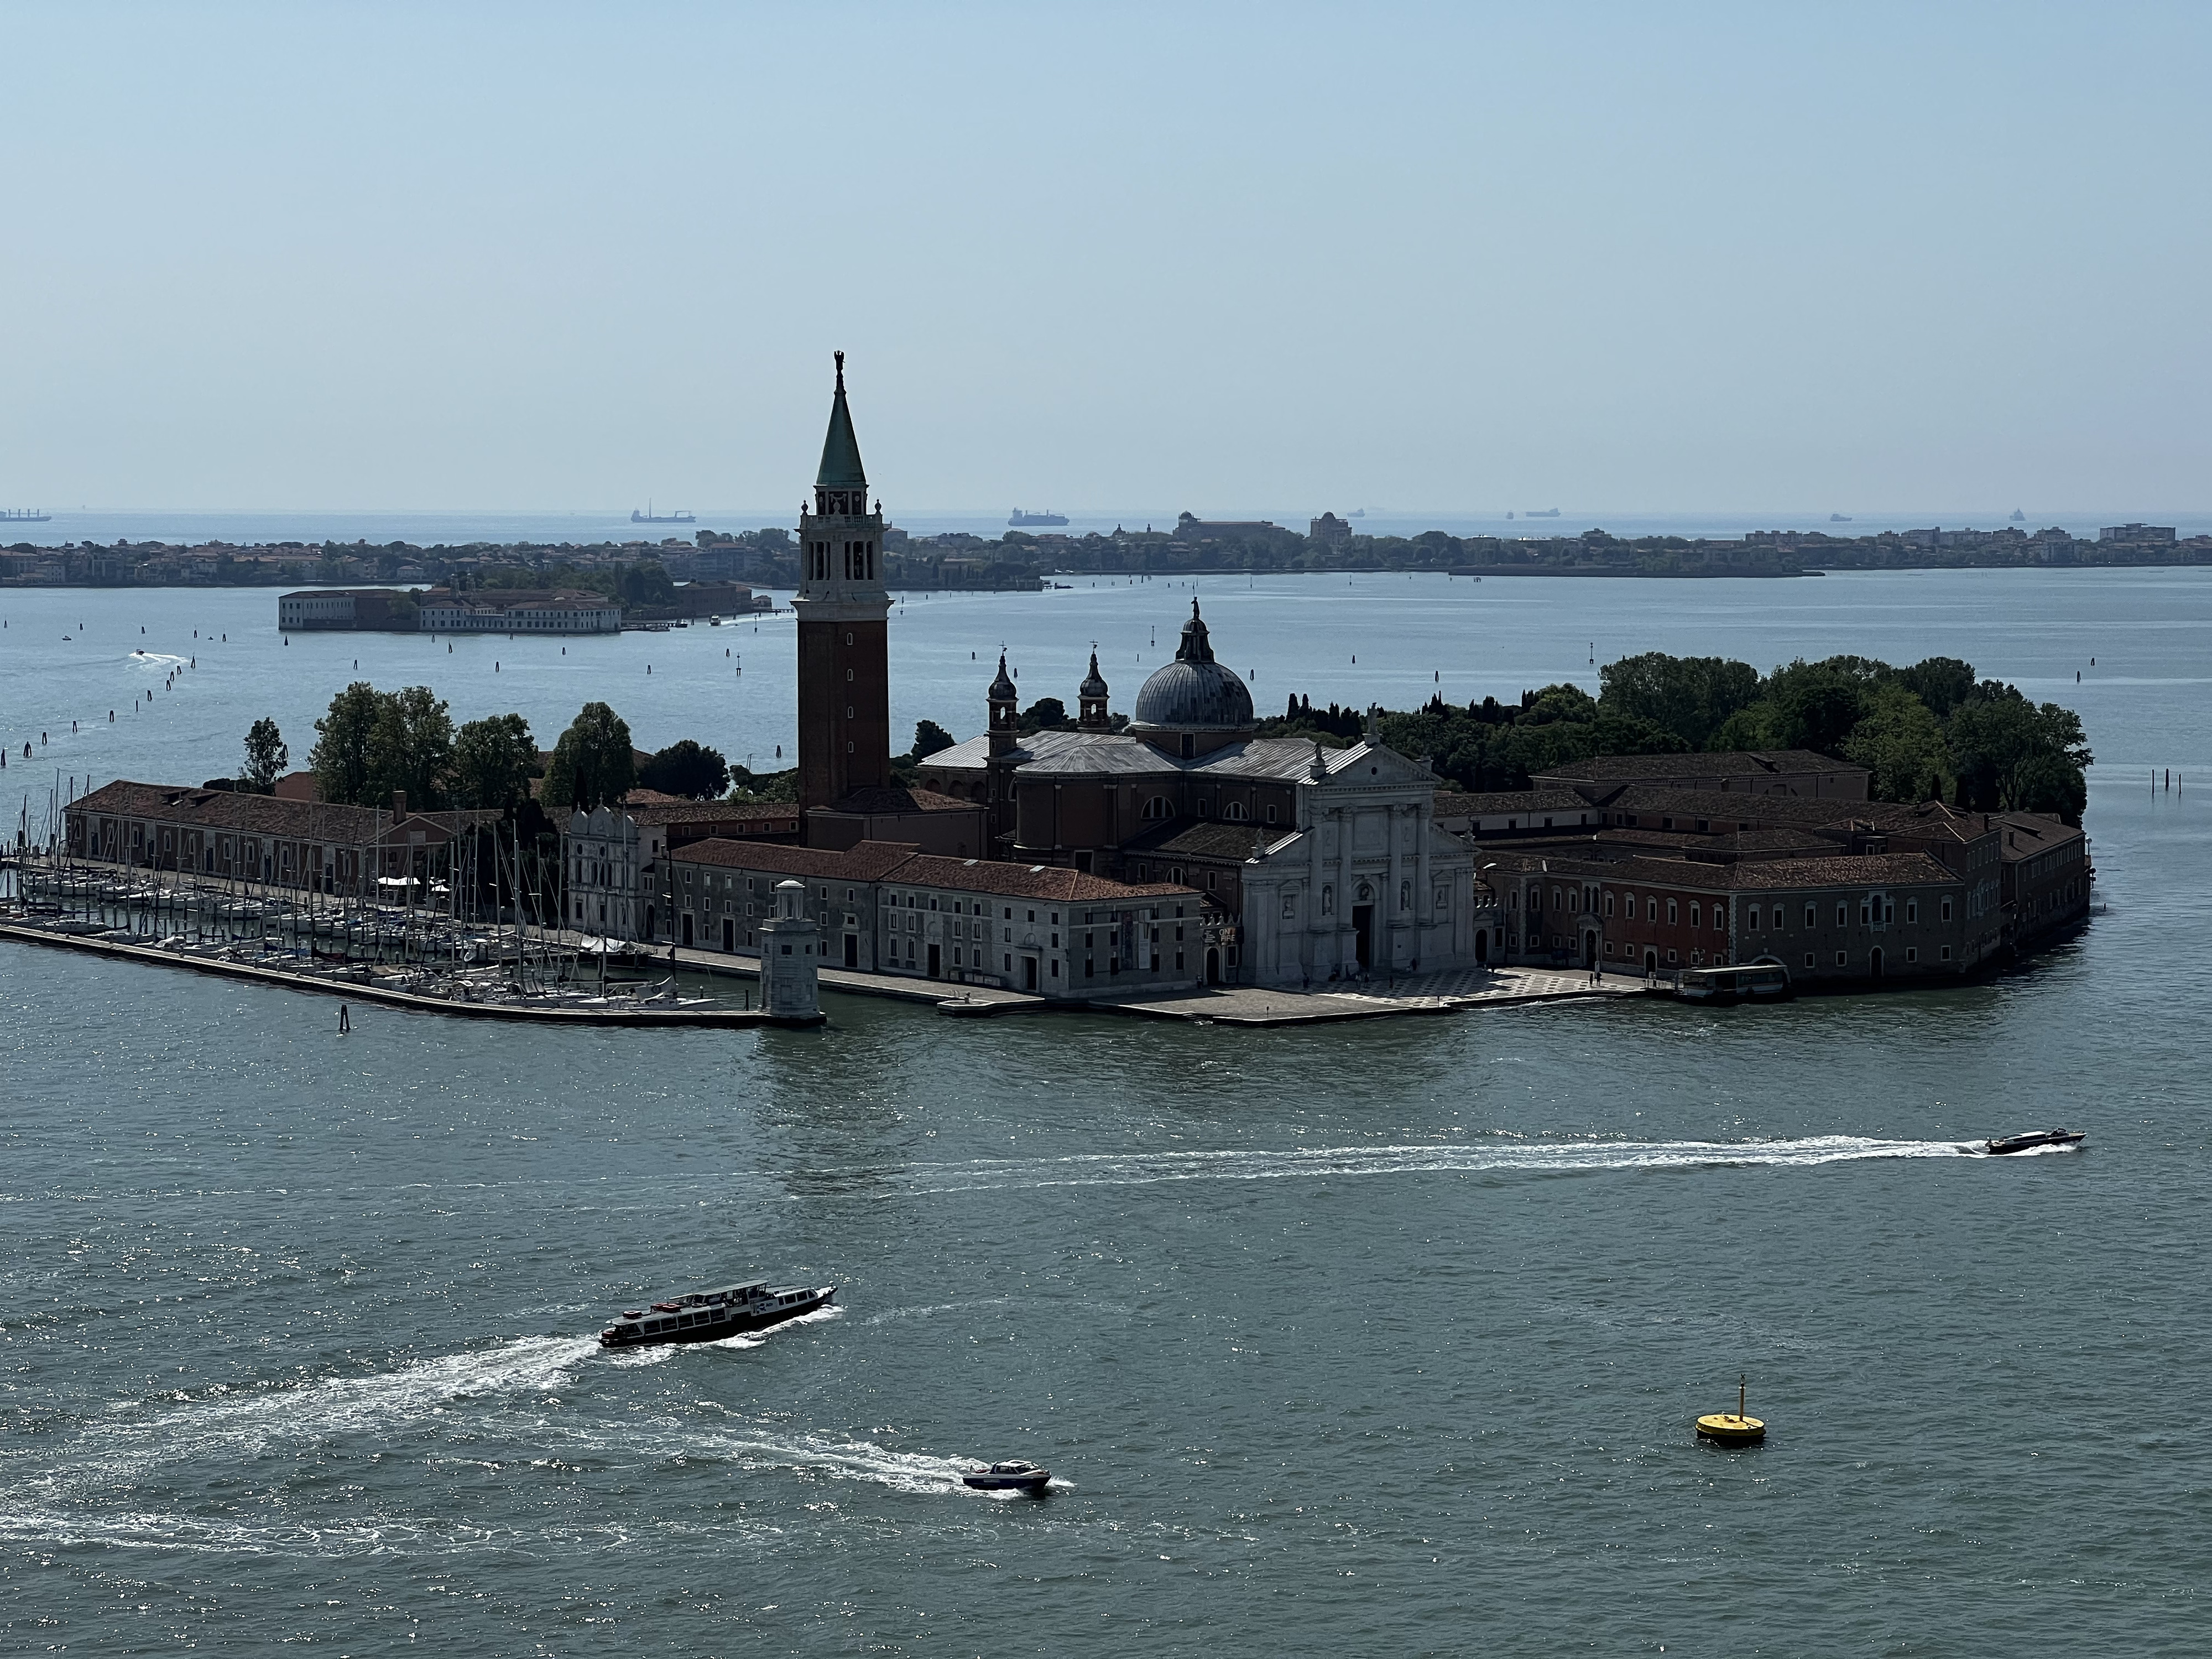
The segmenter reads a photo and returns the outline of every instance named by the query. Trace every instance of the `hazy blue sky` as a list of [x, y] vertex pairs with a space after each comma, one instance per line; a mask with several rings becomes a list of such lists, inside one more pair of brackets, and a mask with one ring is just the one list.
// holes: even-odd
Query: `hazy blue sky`
[[892, 509], [1176, 501], [1203, 513], [1485, 509], [2179, 508], [2212, 499], [2212, 6], [848, 6], [94, 5], [0, 5], [0, 504], [343, 507], [796, 507], [818, 453], [832, 347], [844, 347], [870, 475]]

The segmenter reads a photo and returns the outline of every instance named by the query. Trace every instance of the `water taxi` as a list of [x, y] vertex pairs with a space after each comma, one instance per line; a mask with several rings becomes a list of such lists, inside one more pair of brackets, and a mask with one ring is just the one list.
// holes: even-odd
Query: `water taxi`
[[1785, 1000], [1794, 995], [1788, 969], [1771, 957], [1744, 965], [1686, 968], [1681, 971], [1675, 991], [1676, 997], [1686, 1000], [1730, 1002], [1740, 1000]]
[[2047, 1131], [2029, 1132], [1985, 1141], [1982, 1149], [1987, 1155], [1998, 1156], [2046, 1147], [2069, 1147], [2077, 1146], [2086, 1139], [2086, 1132], [2055, 1127]]
[[964, 1485], [976, 1490], [1015, 1490], [1035, 1493], [1042, 1492], [1050, 1479], [1048, 1470], [1025, 1461], [1012, 1460], [992, 1464], [987, 1468], [964, 1473], [962, 1477]]
[[712, 1341], [765, 1328], [829, 1305], [837, 1287], [776, 1286], [762, 1280], [691, 1292], [653, 1304], [647, 1310], [625, 1310], [617, 1321], [599, 1333], [600, 1346], [611, 1348], [668, 1343]]

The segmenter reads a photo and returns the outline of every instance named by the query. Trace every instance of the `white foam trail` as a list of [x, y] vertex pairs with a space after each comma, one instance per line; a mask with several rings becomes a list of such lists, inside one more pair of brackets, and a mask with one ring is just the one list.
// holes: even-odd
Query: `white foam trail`
[[[436, 1553], [511, 1548], [518, 1542], [586, 1550], [625, 1545], [629, 1534], [620, 1524], [528, 1533], [480, 1528], [457, 1518], [349, 1515], [329, 1522], [249, 1516], [204, 1516], [130, 1507], [129, 1489], [165, 1465], [188, 1462], [235, 1467], [263, 1455], [302, 1460], [314, 1447], [343, 1437], [431, 1426], [449, 1404], [486, 1396], [512, 1396], [520, 1406], [572, 1385], [578, 1365], [594, 1356], [612, 1372], [666, 1360], [690, 1347], [750, 1346], [786, 1327], [844, 1316], [834, 1304], [744, 1339], [600, 1355], [594, 1337], [533, 1337], [415, 1363], [373, 1375], [116, 1405], [36, 1468], [21, 1455], [0, 1462], [0, 1542], [88, 1542], [132, 1547], [295, 1554]], [[918, 1493], [964, 1492], [959, 1476], [974, 1461], [893, 1449], [868, 1441], [814, 1433], [749, 1419], [658, 1414], [611, 1422], [550, 1410], [486, 1434], [472, 1419], [462, 1456], [501, 1463], [589, 1459], [624, 1464], [713, 1461], [745, 1470], [861, 1482]]]
[[78, 1441], [61, 1464], [111, 1484], [129, 1481], [157, 1465], [206, 1457], [234, 1462], [411, 1422], [442, 1413], [446, 1403], [486, 1395], [548, 1395], [568, 1383], [571, 1369], [598, 1349], [595, 1338], [536, 1337], [519, 1339], [492, 1348], [441, 1357], [366, 1376], [323, 1378], [295, 1386], [210, 1392], [125, 1417], [110, 1416], [94, 1434]]
[[982, 1160], [967, 1164], [913, 1166], [902, 1173], [919, 1192], [935, 1193], [1066, 1186], [1145, 1184], [1180, 1181], [1251, 1181], [1454, 1172], [1565, 1173], [1652, 1170], [1730, 1165], [1811, 1167], [1841, 1162], [1967, 1156], [1978, 1150], [1958, 1143], [1832, 1135], [1788, 1139], [1720, 1141], [1560, 1141], [1149, 1152], [1077, 1155], [1058, 1159]]

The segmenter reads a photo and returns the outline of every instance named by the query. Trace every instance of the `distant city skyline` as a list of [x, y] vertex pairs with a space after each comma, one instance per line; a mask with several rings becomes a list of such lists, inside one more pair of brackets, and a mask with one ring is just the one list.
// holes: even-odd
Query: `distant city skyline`
[[501, 515], [518, 502], [601, 501], [587, 512], [799, 499], [812, 476], [830, 350], [844, 348], [873, 479], [894, 519], [1151, 495], [1211, 517], [1370, 509], [1441, 524], [1559, 505], [1565, 532], [1616, 515], [1909, 518], [1912, 501], [1979, 500], [2043, 524], [2212, 509], [2212, 344], [2197, 291], [2209, 246], [2212, 13], [2196, 7], [1513, 11], [1457, 8], [773, 9], [208, 5], [182, 10], [94, 4], [11, 9], [1, 305], [13, 319], [0, 426], [0, 507]]

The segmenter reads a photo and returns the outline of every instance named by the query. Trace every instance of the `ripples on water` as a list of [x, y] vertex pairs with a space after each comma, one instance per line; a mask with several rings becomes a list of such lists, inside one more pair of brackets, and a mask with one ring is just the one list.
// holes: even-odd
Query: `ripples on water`
[[[2172, 953], [2207, 921], [2197, 799], [2122, 783], [2122, 757], [2193, 755], [2203, 724], [2181, 651], [2091, 719], [2102, 770], [2090, 819], [2109, 915], [2032, 970], [1973, 988], [1730, 1011], [1607, 1005], [1268, 1035], [1065, 1018], [981, 1024], [842, 1000], [829, 1034], [521, 1035], [373, 1012], [340, 1044], [325, 1001], [0, 946], [0, 1630], [11, 1650], [428, 1646], [441, 1651], [1406, 1651], [2188, 1652], [2197, 1643], [2212, 1473], [2187, 1407], [2207, 1388], [2201, 983]], [[841, 1286], [836, 1310], [724, 1344], [608, 1355], [591, 1333], [638, 1298], [753, 1273]], [[1689, 1419], [1732, 1399], [1740, 1371], [1773, 1437], [1755, 1453], [1699, 1446]], [[1043, 1462], [1063, 1483], [1042, 1502], [983, 1497], [957, 1484], [972, 1458]], [[1970, 1153], [1984, 1135], [2081, 1118], [2087, 1152], [1995, 1159]], [[2080, 620], [2033, 609], [1972, 656], [2060, 657]], [[2188, 640], [2195, 612], [2171, 600], [2131, 636]], [[257, 708], [203, 699], [226, 744]]]

